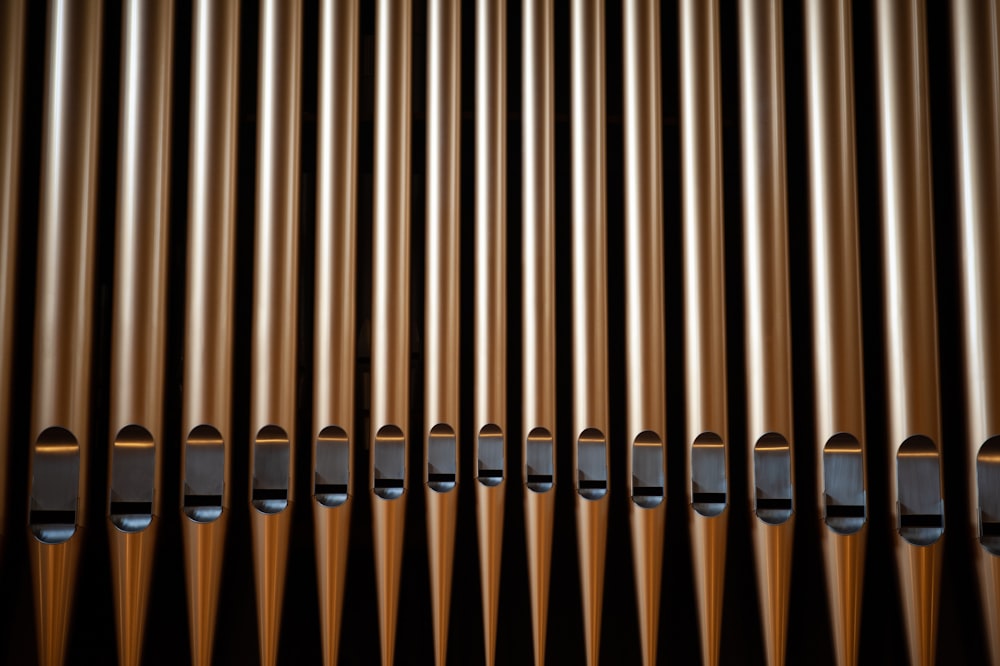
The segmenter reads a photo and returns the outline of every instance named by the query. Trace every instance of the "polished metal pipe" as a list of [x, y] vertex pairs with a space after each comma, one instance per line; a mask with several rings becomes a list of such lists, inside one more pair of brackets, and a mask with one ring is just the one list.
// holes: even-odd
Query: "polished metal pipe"
[[294, 488], [297, 313], [301, 87], [302, 51], [302, 0], [262, 0], [260, 7], [260, 40], [258, 74], [256, 206], [250, 408], [251, 458], [251, 529], [253, 544], [260, 656], [263, 664], [275, 664], [277, 657]]
[[409, 363], [410, 181], [412, 81], [412, 0], [380, 0], [376, 7], [376, 26], [373, 215], [372, 245], [371, 398], [370, 418], [372, 439], [370, 473], [382, 664], [393, 664], [404, 531], [409, 404]]
[[115, 261], [112, 320], [109, 434], [108, 521], [119, 663], [140, 664], [160, 509], [160, 480], [163, 451], [163, 415], [169, 227], [169, 176], [170, 172], [174, 9], [172, 0], [156, 3], [128, 0], [123, 7], [121, 48], [122, 53]]
[[876, 78], [882, 196], [882, 231], [887, 418], [890, 459], [890, 514], [895, 530], [895, 551], [910, 660], [916, 664], [929, 664], [935, 661], [937, 614], [943, 550], [944, 510], [940, 453], [941, 434], [938, 369], [928, 83], [926, 52], [926, 22], [923, 5], [915, 0], [897, 1], [878, 0], [875, 4]]
[[474, 414], [477, 520], [486, 664], [494, 664], [500, 588], [500, 574], [503, 536], [504, 499], [506, 491], [506, 372], [507, 368], [506, 253], [506, 0], [478, 0], [476, 6], [476, 100], [475, 123], [476, 157], [475, 182], [475, 237]]
[[744, 208], [744, 276], [748, 458], [750, 462], [750, 492], [754, 515], [752, 525], [758, 590], [767, 659], [770, 664], [784, 664], [794, 521], [794, 484], [790, 317], [788, 267], [782, 28], [782, 5], [776, 0], [740, 0], [739, 11], [740, 86]]
[[29, 496], [29, 546], [35, 596], [39, 662], [43, 664], [62, 664], [64, 659], [86, 509], [86, 474], [89, 443], [94, 267], [97, 222], [96, 195], [100, 85], [102, 2], [50, 1], [48, 12], [44, 115], [43, 119], [36, 293]]
[[524, 0], [522, 7], [522, 232], [522, 472], [525, 485], [524, 496], [525, 526], [533, 633], [534, 663], [539, 666], [544, 663], [555, 502], [556, 339], [555, 288], [555, 194], [553, 0]]
[[680, 116], [683, 240], [686, 415], [686, 447], [689, 460], [687, 494], [692, 542], [692, 558], [701, 654], [706, 664], [717, 665], [719, 658], [729, 510], [728, 421], [726, 343], [722, 138], [720, 75], [719, 13], [718, 0], [683, 0], [679, 3], [680, 77]]
[[317, 179], [313, 367], [313, 511], [319, 604], [324, 663], [330, 666], [337, 663], [348, 551], [348, 543], [354, 486], [351, 471], [353, 467], [355, 387], [355, 289], [356, 281], [359, 5], [358, 0], [325, 0], [320, 4], [319, 67], [317, 129]]
[[0, 3], [0, 97], [4, 102], [0, 107], [0, 548], [3, 541], [6, 512], [12, 386], [13, 344], [15, 331], [16, 279], [19, 210], [20, 167], [26, 8], [26, 0], [7, 0]]
[[197, 666], [211, 664], [230, 499], [233, 316], [234, 312], [239, 30], [240, 0], [196, 0], [192, 9], [191, 85], [186, 296], [185, 300], [184, 385], [182, 408], [182, 521], [192, 662]]
[[604, 1], [574, 0], [571, 4], [571, 36], [572, 260], [574, 403], [574, 475], [584, 631], [588, 665], [598, 662], [608, 517], [609, 467], [608, 443], [609, 427], [607, 343], [606, 186], [606, 147]]
[[1000, 664], [1000, 435], [1000, 343], [996, 342], [1000, 324], [1000, 270], [996, 264], [1000, 251], [1000, 146], [1000, 5], [994, 0], [983, 2], [959, 0], [951, 4], [951, 34], [956, 156], [955, 154], [963, 326], [966, 393], [967, 458], [970, 508], [968, 530], [978, 544], [974, 548], [985, 634], [992, 664]]
[[666, 504], [666, 393], [663, 242], [662, 106], [660, 84], [660, 9], [658, 0], [625, 0], [622, 5], [623, 81], [625, 280], [625, 347], [627, 390], [627, 429], [631, 536], [643, 664], [656, 663]]
[[425, 312], [424, 459], [426, 463], [423, 477], [427, 507], [427, 535], [435, 661], [440, 666], [446, 664], [456, 522], [457, 518], [460, 402], [461, 182], [461, 0], [433, 0], [428, 3], [426, 216], [427, 232], [425, 271]]
[[838, 665], [857, 663], [868, 512], [865, 467], [864, 391], [855, 148], [851, 12], [851, 0], [805, 0], [804, 9], [806, 104], [809, 170], [813, 320], [813, 360], [815, 376], [816, 454], [818, 503], [825, 528], [821, 528], [831, 623]]

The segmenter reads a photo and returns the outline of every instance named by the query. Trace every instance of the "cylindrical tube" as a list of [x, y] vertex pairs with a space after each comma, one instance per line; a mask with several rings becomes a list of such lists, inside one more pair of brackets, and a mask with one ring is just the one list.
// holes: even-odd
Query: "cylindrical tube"
[[932, 207], [929, 104], [926, 50], [926, 22], [923, 4], [915, 0], [898, 1], [878, 0], [875, 4], [876, 81], [882, 192], [882, 231], [885, 356], [890, 493], [889, 513], [895, 532], [896, 556], [910, 659], [914, 664], [930, 664], [935, 660], [937, 614], [944, 521], [940, 455], [941, 438]]
[[997, 120], [1000, 116], [1000, 33], [1000, 5], [995, 1], [957, 0], [951, 4], [951, 33], [956, 154], [955, 158], [964, 342], [967, 457], [969, 493], [968, 534], [979, 543], [974, 546], [987, 642], [993, 664], [1000, 663], [1000, 482], [1000, 342], [996, 339], [1000, 324], [1000, 270], [996, 261], [1000, 253], [1000, 132]]

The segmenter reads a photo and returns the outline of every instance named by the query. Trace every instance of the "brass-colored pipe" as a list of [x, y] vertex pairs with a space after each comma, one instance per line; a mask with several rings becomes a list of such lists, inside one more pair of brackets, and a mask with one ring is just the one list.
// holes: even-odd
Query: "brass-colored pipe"
[[719, 659], [729, 506], [728, 423], [725, 302], [725, 277], [719, 23], [718, 0], [682, 0], [679, 6], [680, 71], [680, 125], [682, 172], [685, 358], [686, 414], [686, 443], [689, 463], [687, 493], [692, 544], [692, 559], [701, 652], [705, 664], [716, 665]]
[[119, 663], [140, 664], [160, 507], [160, 475], [163, 446], [163, 396], [166, 329], [166, 304], [172, 99], [174, 4], [171, 0], [154, 4], [130, 0], [123, 5], [117, 213], [112, 323], [109, 432], [108, 519]]
[[776, 0], [741, 0], [739, 7], [739, 45], [744, 208], [744, 276], [748, 458], [750, 462], [750, 497], [754, 513], [752, 524], [758, 590], [767, 659], [770, 664], [784, 664], [794, 521], [794, 482], [790, 320], [788, 266], [782, 27], [782, 5]]
[[494, 664], [499, 599], [507, 457], [506, 452], [506, 360], [507, 311], [506, 305], [506, 0], [478, 0], [476, 6], [476, 99], [475, 122], [476, 158], [475, 181], [475, 282], [474, 368], [475, 384], [474, 416], [477, 520], [486, 664]]
[[236, 201], [238, 82], [240, 0], [195, 0], [192, 11], [190, 146], [188, 194], [187, 275], [185, 310], [184, 389], [182, 411], [182, 522], [192, 663], [196, 666], [211, 665], [230, 498], [232, 375]]
[[572, 150], [572, 269], [574, 397], [574, 475], [584, 631], [588, 665], [598, 663], [609, 501], [607, 317], [606, 210], [605, 14], [603, 1], [574, 0], [571, 4], [571, 138]]
[[555, 502], [556, 341], [555, 300], [555, 196], [553, 0], [524, 0], [522, 10], [522, 267], [522, 471], [525, 484], [524, 497], [525, 524], [533, 634], [534, 662], [537, 666], [544, 664]]
[[427, 7], [427, 116], [426, 209], [425, 314], [424, 459], [426, 463], [423, 477], [427, 507], [427, 534], [435, 660], [439, 666], [446, 664], [458, 493], [460, 389], [461, 268], [460, 264], [461, 202], [461, 0], [432, 0]]
[[359, 0], [324, 0], [320, 5], [319, 66], [317, 135], [317, 194], [313, 361], [314, 367], [312, 468], [313, 472], [313, 509], [319, 604], [324, 663], [330, 666], [337, 663], [344, 593], [353, 488], [353, 466], [355, 386], [355, 322], [356, 248]]
[[887, 385], [887, 420], [890, 460], [890, 514], [895, 530], [895, 551], [910, 661], [915, 664], [929, 664], [935, 661], [937, 616], [943, 546], [944, 520], [940, 450], [941, 438], [931, 183], [930, 132], [925, 17], [923, 5], [915, 0], [895, 1], [878, 0], [875, 4], [876, 79], [882, 192], [882, 227], [885, 346]]
[[409, 403], [409, 360], [410, 184], [412, 80], [412, 0], [380, 0], [376, 7], [376, 47], [372, 261], [371, 389], [370, 416], [372, 439], [370, 473], [382, 664], [393, 664], [404, 532]]
[[16, 291], [17, 246], [19, 211], [20, 163], [26, 0], [8, 0], [0, 4], [0, 97], [4, 102], [0, 107], [0, 548], [2, 548], [6, 518], [6, 506], [10, 428], [10, 412]]
[[1000, 344], [996, 340], [1000, 324], [1000, 271], [996, 265], [1000, 250], [1000, 107], [1000, 6], [995, 0], [987, 2], [959, 0], [951, 4], [951, 33], [956, 154], [955, 158], [958, 216], [966, 389], [967, 464], [969, 488], [969, 533], [978, 543], [974, 548], [982, 607], [983, 626], [992, 664], [1000, 664], [1000, 541], [996, 529], [1000, 524], [1000, 436]]
[[660, 10], [658, 0], [625, 0], [622, 5], [623, 43], [623, 104], [625, 208], [625, 320], [627, 397], [627, 434], [632, 548], [643, 663], [648, 665], [656, 663], [666, 504], [666, 399], [663, 242], [662, 155], [662, 106], [660, 86]]
[[86, 474], [89, 443], [94, 261], [97, 222], [96, 193], [100, 87], [102, 3], [50, 0], [47, 16], [47, 43], [41, 167], [32, 402], [29, 501], [29, 547], [35, 597], [39, 662], [48, 665], [63, 664], [86, 511]]
[[296, 341], [298, 265], [300, 119], [302, 52], [302, 0], [262, 0], [260, 7], [260, 42], [258, 72], [256, 208], [254, 272], [254, 302], [252, 327], [250, 420], [251, 446], [251, 527], [257, 596], [258, 638], [262, 664], [275, 664], [277, 656], [294, 487]]
[[813, 351], [815, 378], [816, 451], [818, 503], [824, 525], [821, 531], [826, 573], [828, 601], [837, 663], [843, 666], [857, 662], [868, 511], [866, 501], [864, 395], [855, 149], [851, 14], [851, 0], [805, 0], [804, 11], [807, 134], [808, 138], [813, 318]]

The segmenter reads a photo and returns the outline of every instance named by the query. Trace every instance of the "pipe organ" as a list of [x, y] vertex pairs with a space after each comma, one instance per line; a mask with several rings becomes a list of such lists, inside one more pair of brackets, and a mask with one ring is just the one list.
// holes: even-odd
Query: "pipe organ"
[[419, 663], [1000, 664], [1000, 3], [996, 0], [788, 0], [163, 0], [0, 0], [0, 662], [14, 664]]

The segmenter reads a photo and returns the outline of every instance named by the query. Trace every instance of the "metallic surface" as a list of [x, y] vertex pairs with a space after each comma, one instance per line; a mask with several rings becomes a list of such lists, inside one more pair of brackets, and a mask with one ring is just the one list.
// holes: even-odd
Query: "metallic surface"
[[[682, 0], [679, 5], [681, 177], [682, 181], [684, 281], [684, 323], [686, 407], [686, 444], [691, 482], [687, 485], [694, 583], [702, 660], [713, 666], [719, 660], [729, 507], [728, 430], [725, 294], [721, 84], [720, 79], [719, 11], [717, 0]], [[706, 478], [696, 466], [700, 461], [697, 456], [714, 463], [721, 457], [721, 470]]]
[[[983, 615], [983, 625], [992, 663], [1000, 665], [1000, 552], [995, 536], [988, 527], [999, 522], [1000, 488], [996, 471], [1000, 465], [996, 435], [1000, 434], [1000, 342], [996, 339], [1000, 323], [1000, 270], [996, 264], [1000, 251], [1000, 70], [1000, 3], [957, 0], [951, 4], [951, 34], [956, 155], [955, 159], [962, 302], [963, 310], [967, 444], [966, 461], [970, 486], [968, 533], [976, 542], [974, 548]], [[979, 466], [991, 470], [986, 474], [979, 473]]]
[[499, 600], [507, 457], [506, 453], [507, 333], [506, 288], [506, 99], [506, 0], [478, 0], [476, 4], [475, 223], [474, 423], [475, 443], [477, 520], [486, 663], [494, 664]]
[[[867, 499], [861, 499], [862, 515], [845, 522], [829, 510], [849, 486], [867, 487], [864, 474], [865, 437], [860, 278], [856, 182], [851, 1], [805, 0], [804, 11], [807, 134], [809, 150], [811, 242], [817, 479], [818, 504], [824, 524], [820, 530], [826, 567], [827, 591], [837, 664], [845, 665], [857, 663], [865, 548], [867, 539]], [[858, 458], [860, 478], [843, 478], [856, 466], [835, 468], [840, 458]], [[857, 444], [857, 449], [838, 445], [846, 441]], [[835, 482], [824, 488], [824, 479]]]
[[[68, 0], [52, 0], [48, 7], [41, 166], [31, 428], [31, 481], [29, 485], [29, 553], [35, 598], [39, 662], [43, 664], [62, 664], [64, 658], [85, 514], [87, 454], [89, 449], [90, 401], [95, 236], [97, 231], [96, 194], [101, 50], [102, 2], [75, 3]], [[47, 504], [47, 492], [68, 482], [77, 491], [70, 525], [63, 516], [54, 529], [40, 513], [63, 508]]]
[[[461, 314], [460, 305], [461, 281], [461, 26], [461, 0], [432, 0], [427, 7], [427, 152], [425, 298], [425, 378], [424, 395], [425, 497], [427, 504], [427, 535], [435, 661], [440, 666], [446, 664], [458, 495], [460, 391]], [[442, 465], [430, 449], [434, 440], [443, 443]], [[432, 463], [438, 476], [430, 477]]]
[[[409, 400], [410, 189], [412, 80], [412, 0], [379, 0], [376, 5], [373, 216], [372, 245], [371, 408], [370, 413], [372, 441], [370, 475], [382, 664], [393, 664], [405, 517]], [[393, 466], [393, 489], [379, 484], [379, 462], [401, 454], [401, 464]]]
[[[789, 304], [782, 27], [782, 5], [775, 0], [743, 0], [738, 4], [744, 213], [744, 276], [748, 458], [750, 462], [750, 490], [755, 516], [751, 521], [765, 651], [770, 664], [784, 664], [794, 518], [794, 504], [790, 313]], [[782, 508], [773, 514], [764, 506], [763, 500], [782, 500]]]
[[168, 233], [174, 3], [169, 0], [153, 4], [129, 0], [123, 6], [121, 47], [122, 55], [119, 125], [118, 184], [112, 326], [109, 434], [109, 500], [108, 519], [119, 664], [140, 664], [160, 505], [160, 474], [163, 451], [163, 417]]
[[[359, 0], [326, 0], [320, 4], [318, 108], [317, 117], [317, 194], [313, 364], [313, 510], [320, 617], [324, 664], [337, 664], [351, 514], [354, 505], [353, 466], [355, 390], [355, 310], [357, 211], [358, 84]], [[341, 485], [346, 479], [346, 488], [329, 488], [337, 492], [327, 495], [321, 485]], [[337, 458], [329, 466], [323, 465], [325, 457]], [[344, 447], [329, 452], [319, 447]], [[337, 438], [323, 437], [335, 433]]]
[[[234, 318], [238, 79], [240, 0], [196, 0], [192, 9], [191, 87], [186, 294], [185, 303], [184, 384], [182, 415], [182, 532], [184, 543], [191, 656], [194, 666], [209, 666], [212, 657], [230, 499], [231, 424]], [[193, 466], [199, 463], [198, 476], [209, 473], [214, 482], [221, 480], [221, 492], [207, 512], [193, 498], [203, 490], [187, 472], [189, 461]], [[211, 453], [200, 460], [191, 460], [206, 450]]]
[[[894, 539], [904, 621], [911, 664], [933, 664], [935, 657], [943, 543], [943, 499], [935, 496], [941, 484], [940, 445], [941, 440], [931, 184], [929, 104], [924, 7], [915, 0], [896, 2], [880, 0], [875, 3], [876, 78], [882, 194], [882, 235], [885, 311], [885, 364], [887, 380], [887, 417], [890, 482], [890, 517], [898, 532]], [[932, 509], [938, 512], [937, 529], [910, 528], [904, 520], [914, 499], [921, 500], [916, 512], [926, 517]], [[916, 466], [906, 458], [913, 458], [922, 468], [908, 483], [903, 473]]]
[[[295, 399], [298, 262], [300, 121], [302, 53], [302, 0], [263, 0], [260, 7], [260, 39], [258, 76], [256, 218], [250, 408], [251, 460], [251, 522], [257, 602], [260, 656], [263, 664], [275, 664], [277, 656], [292, 503], [294, 496], [294, 473], [288, 461], [295, 461]], [[284, 492], [284, 502], [260, 491], [273, 489]], [[271, 449], [287, 449], [287, 453], [270, 454]], [[284, 454], [284, 465], [275, 464]]]
[[[522, 70], [522, 267], [522, 448], [525, 526], [535, 665], [544, 664], [549, 597], [555, 500], [556, 371], [555, 196], [553, 0], [524, 0], [522, 10]], [[537, 466], [530, 453], [532, 446], [539, 453]]]
[[12, 371], [15, 327], [16, 279], [21, 160], [22, 107], [23, 95], [26, 0], [6, 0], [0, 3], [0, 98], [3, 102], [0, 106], [0, 548], [3, 544], [6, 519]]
[[630, 471], [630, 515], [633, 561], [643, 664], [656, 664], [666, 505], [666, 394], [663, 241], [662, 107], [660, 85], [660, 9], [658, 0], [625, 0], [622, 5], [623, 43], [623, 96], [625, 211], [625, 304], [628, 467]]
[[[577, 491], [576, 506], [582, 606], [587, 663], [596, 664], [599, 654], [608, 514], [608, 441], [609, 431], [607, 333], [606, 197], [605, 16], [603, 1], [572, 0], [570, 11], [571, 71], [572, 218], [573, 384], [574, 485]], [[594, 479], [581, 479], [583, 469], [599, 472]]]

